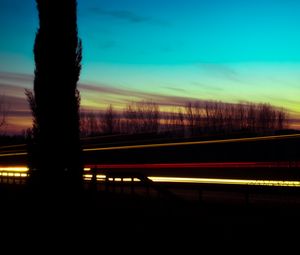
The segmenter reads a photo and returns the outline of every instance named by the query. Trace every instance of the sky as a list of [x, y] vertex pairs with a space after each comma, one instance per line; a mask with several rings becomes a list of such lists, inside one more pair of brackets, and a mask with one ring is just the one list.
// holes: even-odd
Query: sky
[[[78, 31], [83, 43], [83, 67], [79, 84], [82, 97], [82, 109], [93, 111], [106, 108], [110, 104], [120, 109], [129, 102], [141, 100], [151, 100], [166, 108], [172, 105], [183, 105], [190, 100], [219, 100], [232, 103], [246, 102], [267, 103], [287, 109], [292, 119], [294, 127], [300, 127], [300, 1], [291, 0], [140, 0], [78, 0]], [[23, 88], [32, 88], [33, 84], [34, 63], [32, 50], [35, 36], [38, 26], [38, 17], [34, 0], [0, 0], [0, 95], [4, 95], [9, 114], [6, 128], [6, 132], [17, 132], [31, 125], [31, 118]]]

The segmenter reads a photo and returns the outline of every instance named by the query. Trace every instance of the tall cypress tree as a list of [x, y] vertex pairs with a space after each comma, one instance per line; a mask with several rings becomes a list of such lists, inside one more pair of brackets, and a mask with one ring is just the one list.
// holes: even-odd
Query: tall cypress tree
[[80, 184], [82, 179], [82, 169], [80, 139], [79, 116], [79, 93], [77, 89], [77, 83], [79, 79], [81, 68], [82, 48], [77, 29], [77, 0], [36, 0], [39, 17], [39, 27], [36, 36], [34, 48], [35, 66], [34, 93], [31, 103], [31, 107], [33, 111], [35, 136], [35, 148], [33, 151], [33, 165], [36, 170], [32, 175], [45, 182], [55, 182], [64, 180], [63, 184]]

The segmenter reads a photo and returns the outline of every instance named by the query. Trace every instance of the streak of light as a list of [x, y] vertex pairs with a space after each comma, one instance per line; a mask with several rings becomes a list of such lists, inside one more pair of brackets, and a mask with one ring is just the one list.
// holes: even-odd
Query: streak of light
[[1, 171], [4, 172], [28, 172], [29, 170], [29, 168], [25, 167], [0, 167], [0, 173]]
[[19, 156], [23, 156], [29, 154], [26, 152], [21, 152], [19, 153], [8, 153], [0, 154], [0, 157], [4, 157]]
[[200, 141], [188, 142], [167, 143], [157, 144], [135, 145], [123, 146], [107, 147], [83, 149], [83, 151], [87, 152], [92, 151], [97, 151], [116, 150], [137, 149], [147, 148], [164, 147], [178, 146], [193, 145], [207, 144], [228, 143], [240, 142], [255, 141], [274, 140], [278, 139], [293, 138], [299, 138], [300, 134], [295, 134], [291, 135], [287, 135], [267, 136], [260, 137], [242, 138], [227, 139], [219, 140]]
[[168, 177], [161, 177], [149, 176], [151, 177], [147, 177], [154, 182], [168, 182], [179, 183], [210, 184], [225, 184], [246, 185], [250, 185], [267, 186], [288, 187], [300, 187], [300, 181], [292, 181], [270, 180], [257, 180], [235, 179], [228, 179], [206, 178], [190, 178]]
[[[234, 179], [212, 178], [193, 178], [171, 177], [161, 177], [149, 176], [148, 178], [154, 182], [169, 183], [179, 183], [202, 184], [217, 184], [215, 185], [221, 184], [246, 185], [265, 186], [288, 187], [300, 187], [300, 181], [294, 181], [272, 180], [260, 180], [238, 179]], [[140, 182], [139, 178], [108, 178], [108, 181], [123, 182]], [[106, 175], [97, 175], [97, 181], [106, 181]], [[84, 177], [87, 181], [92, 179], [92, 175], [85, 174]]]
[[12, 173], [4, 172], [0, 172], [0, 176], [11, 177], [26, 177], [29, 176], [25, 173]]
[[[232, 179], [210, 178], [195, 178], [173, 177], [165, 177], [149, 176], [148, 178], [154, 182], [169, 183], [180, 183], [203, 184], [217, 184], [250, 185], [265, 186], [288, 187], [300, 187], [300, 181], [271, 180], [263, 180], [241, 179]], [[29, 169], [26, 167], [0, 167], [0, 176], [13, 177], [27, 177], [29, 173], [27, 173]], [[140, 182], [139, 178], [112, 178], [110, 177], [106, 180], [107, 176], [103, 174], [96, 174], [96, 181], [106, 181], [104, 180], [119, 182]], [[90, 181], [92, 180], [93, 176], [92, 174], [84, 174], [82, 179]]]
[[18, 144], [16, 145], [1, 146], [0, 149], [0, 150], [8, 148], [21, 147], [23, 147], [27, 145], [25, 144]]
[[96, 175], [96, 178], [99, 179], [105, 179], [106, 177], [106, 175]]
[[[193, 145], [207, 144], [228, 143], [254, 141], [274, 140], [279, 139], [295, 138], [299, 138], [300, 134], [290, 134], [292, 135], [288, 135], [266, 136], [261, 137], [241, 138], [230, 139], [216, 140], [201, 141], [187, 142], [168, 143], [156, 144], [151, 144], [137, 145], [119, 146], [109, 147], [91, 148], [87, 148], [83, 149], [84, 152], [99, 151], [116, 150], [137, 149], [149, 148], [164, 147], [180, 146]], [[4, 153], [0, 154], [0, 158], [1, 157], [24, 156], [28, 154], [27, 152], [12, 152], [8, 153]], [[17, 145], [14, 147], [20, 146], [24, 146], [22, 145]]]
[[[265, 167], [270, 168], [276, 168], [289, 167], [291, 163], [287, 162], [196, 162], [192, 163], [165, 163], [143, 164], [102, 164], [88, 165], [89, 168], [108, 169], [176, 169], [197, 168], [261, 168]], [[298, 166], [298, 161], [297, 164]]]

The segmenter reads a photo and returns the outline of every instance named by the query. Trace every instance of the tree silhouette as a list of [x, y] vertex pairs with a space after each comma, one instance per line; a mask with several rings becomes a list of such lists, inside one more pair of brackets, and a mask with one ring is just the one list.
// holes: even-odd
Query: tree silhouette
[[77, 83], [79, 79], [81, 69], [82, 49], [81, 41], [78, 39], [77, 24], [77, 0], [36, 0], [39, 17], [39, 28], [36, 35], [34, 48], [35, 66], [34, 95], [26, 92], [33, 112], [35, 135], [35, 147], [33, 155], [35, 172], [32, 175], [43, 179], [43, 182], [68, 180], [68, 183], [77, 184], [81, 184], [82, 173], [81, 151], [79, 133], [79, 111], [80, 97], [77, 88]]
[[119, 131], [120, 120], [117, 117], [117, 115], [114, 110], [112, 105], [110, 104], [102, 115], [101, 118], [101, 128], [103, 133], [106, 134], [110, 135], [115, 133]]
[[0, 96], [0, 128], [4, 126], [6, 124], [7, 108], [5, 104], [5, 96], [1, 95], [3, 96]]

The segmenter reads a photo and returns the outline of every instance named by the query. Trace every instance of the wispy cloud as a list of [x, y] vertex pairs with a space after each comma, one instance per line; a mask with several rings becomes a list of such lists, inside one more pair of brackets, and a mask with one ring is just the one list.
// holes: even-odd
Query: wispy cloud
[[32, 86], [33, 80], [34, 79], [33, 75], [27, 74], [16, 73], [2, 72], [0, 70], [0, 83], [5, 83], [15, 85], [19, 85], [28, 87], [28, 85]]
[[107, 16], [119, 19], [128, 21], [133, 23], [137, 23], [146, 22], [152, 19], [149, 17], [147, 17], [141, 16], [133, 12], [125, 10], [106, 10], [98, 7], [94, 7], [89, 9], [94, 13], [98, 15]]
[[84, 84], [81, 83], [79, 86], [82, 93], [89, 92], [93, 92], [94, 94], [98, 93], [99, 97], [99, 102], [101, 102], [101, 98], [104, 98], [108, 95], [112, 95], [116, 97], [122, 97], [123, 104], [133, 101], [141, 101], [139, 100], [153, 101], [162, 106], [172, 106], [176, 105], [178, 106], [184, 105], [189, 101], [197, 101], [198, 98], [189, 97], [185, 97], [170, 95], [154, 93], [140, 91], [132, 89], [128, 89], [118, 88], [110, 86], [97, 84], [98, 85]]
[[186, 90], [181, 88], [177, 88], [168, 86], [164, 86], [166, 87], [162, 87], [171, 91], [180, 92], [186, 92]]
[[[149, 92], [131, 88], [112, 86], [108, 84], [95, 84], [87, 82], [80, 82], [79, 87], [82, 97], [82, 104], [81, 108], [86, 111], [95, 111], [106, 108], [110, 103], [121, 109], [128, 103], [135, 101], [151, 101], [166, 109], [176, 106], [183, 106], [188, 102], [205, 102], [206, 100], [197, 97], [189, 96], [191, 97], [181, 96], [180, 92], [184, 92], [184, 89], [171, 87], [164, 87], [171, 91], [168, 93], [161, 93]], [[23, 89], [32, 87], [33, 75], [6, 73], [0, 72], [0, 95], [5, 95], [6, 101], [8, 105], [8, 118], [9, 128], [12, 127], [16, 131], [19, 127], [19, 131], [31, 125], [31, 113]], [[213, 88], [210, 86], [205, 87], [205, 84], [197, 83], [196, 86], [201, 86], [206, 89], [214, 90], [217, 92], [223, 88], [217, 87]], [[288, 107], [292, 109], [290, 112], [293, 118], [298, 119], [299, 115], [299, 111], [292, 111], [296, 107]], [[295, 105], [298, 103], [287, 99], [285, 103], [287, 105]]]
[[114, 48], [116, 46], [116, 42], [114, 41], [106, 41], [101, 43], [100, 44], [100, 48], [102, 49], [106, 49], [104, 50]]
[[239, 73], [233, 68], [224, 64], [207, 63], [203, 62], [205, 63], [198, 63], [197, 66], [199, 67], [200, 71], [205, 72], [210, 74], [214, 77], [222, 79], [226, 79], [236, 81], [240, 81]]
[[98, 7], [93, 7], [89, 10], [93, 13], [98, 15], [105, 16], [117, 19], [126, 21], [132, 23], [150, 23], [163, 26], [171, 26], [168, 22], [153, 18], [154, 17], [140, 15], [134, 12], [127, 10], [109, 10]]
[[222, 87], [213, 85], [208, 85], [201, 82], [192, 82], [190, 83], [198, 88], [201, 88], [205, 90], [212, 91], [223, 91], [224, 89]]

